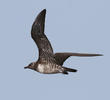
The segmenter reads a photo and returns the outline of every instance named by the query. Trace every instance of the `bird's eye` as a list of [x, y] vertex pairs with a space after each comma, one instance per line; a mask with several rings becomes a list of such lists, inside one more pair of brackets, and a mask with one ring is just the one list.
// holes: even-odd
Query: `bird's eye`
[[31, 63], [28, 65], [31, 66], [33, 64]]

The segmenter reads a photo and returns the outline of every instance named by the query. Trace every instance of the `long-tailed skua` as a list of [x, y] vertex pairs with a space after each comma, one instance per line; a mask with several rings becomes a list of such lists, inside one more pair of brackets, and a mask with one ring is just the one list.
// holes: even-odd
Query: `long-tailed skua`
[[101, 56], [103, 55], [101, 54], [96, 54], [80, 53], [70, 53], [66, 52], [60, 53], [54, 53], [51, 45], [49, 41], [44, 32], [45, 25], [45, 21], [46, 9], [43, 10], [39, 13], [32, 26], [31, 32], [31, 36], [32, 38], [35, 42], [38, 48], [39, 53], [39, 57], [37, 61], [31, 63], [27, 66], [23, 68], [28, 68], [36, 71], [41, 73], [48, 74], [54, 74], [59, 73], [68, 74], [68, 72], [77, 72], [77, 70], [75, 69], [64, 67], [63, 64], [67, 58], [69, 58], [71, 56], [86, 57]]

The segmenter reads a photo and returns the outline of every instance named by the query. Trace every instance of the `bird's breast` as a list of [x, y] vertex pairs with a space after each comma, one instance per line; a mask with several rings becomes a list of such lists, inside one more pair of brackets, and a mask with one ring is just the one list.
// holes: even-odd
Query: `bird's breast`
[[59, 69], [57, 65], [51, 64], [38, 64], [37, 70], [38, 72], [47, 74], [58, 73], [59, 71]]
[[46, 67], [42, 64], [38, 64], [38, 69], [37, 67], [38, 72], [43, 73], [44, 73], [45, 69], [44, 67]]

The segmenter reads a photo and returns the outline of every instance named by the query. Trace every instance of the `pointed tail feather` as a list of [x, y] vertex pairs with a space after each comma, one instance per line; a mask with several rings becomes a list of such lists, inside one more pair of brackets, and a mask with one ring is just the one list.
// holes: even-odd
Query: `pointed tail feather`
[[63, 66], [64, 70], [64, 71], [71, 72], [77, 72], [77, 70], [75, 69], [64, 67]]

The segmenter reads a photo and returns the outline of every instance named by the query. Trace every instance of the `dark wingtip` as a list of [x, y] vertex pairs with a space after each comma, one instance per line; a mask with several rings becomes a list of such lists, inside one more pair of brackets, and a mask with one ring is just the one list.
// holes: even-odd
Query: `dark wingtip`
[[[47, 9], [43, 9], [38, 15], [35, 20], [32, 26], [32, 30], [31, 31], [32, 35], [36, 35], [34, 34], [37, 33], [35, 34], [40, 33], [44, 33], [45, 22], [46, 10]], [[33, 37], [35, 36], [31, 36]]]
[[105, 56], [102, 54], [97, 54], [97, 56]]
[[40, 13], [40, 14], [44, 14], [45, 16], [46, 12], [46, 9], [43, 9]]
[[74, 72], [77, 72], [79, 70], [74, 69]]
[[42, 12], [46, 13], [46, 9], [43, 9]]

